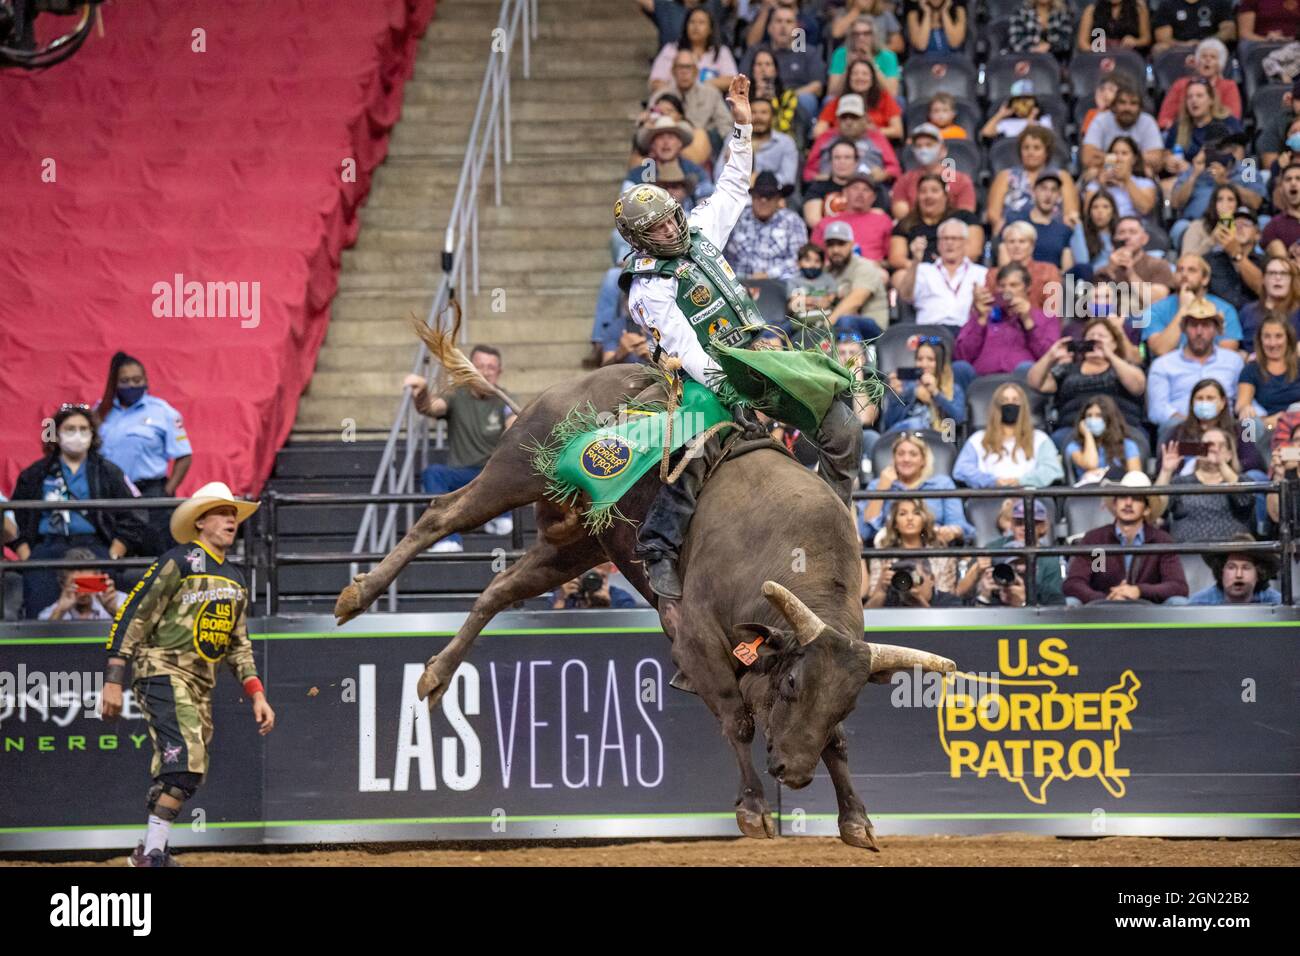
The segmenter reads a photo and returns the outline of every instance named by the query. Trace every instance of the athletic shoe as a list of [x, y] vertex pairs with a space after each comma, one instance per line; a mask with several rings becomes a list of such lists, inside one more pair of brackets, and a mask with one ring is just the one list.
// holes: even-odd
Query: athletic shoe
[[506, 514], [490, 520], [483, 525], [484, 529], [489, 535], [500, 536], [507, 536], [511, 534], [513, 530], [513, 522], [511, 514]]
[[464, 548], [463, 543], [454, 539], [443, 539], [431, 546], [428, 550], [432, 553], [463, 552]]

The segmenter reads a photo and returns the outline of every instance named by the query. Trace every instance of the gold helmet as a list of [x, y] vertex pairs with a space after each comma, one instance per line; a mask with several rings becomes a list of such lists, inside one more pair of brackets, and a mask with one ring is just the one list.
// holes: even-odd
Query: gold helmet
[[[685, 254], [689, 248], [690, 236], [688, 220], [682, 206], [664, 188], [651, 184], [638, 184], [624, 191], [614, 206], [614, 215], [618, 231], [635, 250], [648, 253], [660, 258], [673, 258]], [[649, 234], [656, 225], [670, 219], [676, 225], [676, 235], [670, 240], [652, 239]]]

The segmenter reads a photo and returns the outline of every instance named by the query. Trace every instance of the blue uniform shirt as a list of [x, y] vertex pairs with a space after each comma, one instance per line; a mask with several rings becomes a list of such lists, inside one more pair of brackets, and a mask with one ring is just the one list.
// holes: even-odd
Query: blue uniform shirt
[[113, 406], [100, 428], [103, 455], [123, 470], [127, 478], [135, 482], [166, 477], [170, 461], [193, 454], [179, 413], [164, 400], [147, 393], [139, 401], [125, 410], [118, 399], [114, 399]]

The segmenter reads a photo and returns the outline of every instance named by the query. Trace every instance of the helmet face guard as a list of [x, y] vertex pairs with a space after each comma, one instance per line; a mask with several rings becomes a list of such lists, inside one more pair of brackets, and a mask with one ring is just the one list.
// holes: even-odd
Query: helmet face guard
[[[690, 243], [689, 223], [682, 207], [666, 190], [656, 185], [645, 184], [632, 187], [625, 191], [615, 204], [614, 215], [618, 231], [635, 249], [662, 258], [673, 258], [686, 254]], [[675, 235], [670, 239], [657, 239], [649, 236], [653, 229], [664, 221], [671, 221], [675, 226]]]

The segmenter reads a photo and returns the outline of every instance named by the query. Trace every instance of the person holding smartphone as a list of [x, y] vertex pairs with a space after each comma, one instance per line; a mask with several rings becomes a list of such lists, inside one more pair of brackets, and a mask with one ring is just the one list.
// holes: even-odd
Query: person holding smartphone
[[[68, 621], [111, 621], [124, 596], [116, 588], [112, 577], [90, 566], [82, 569], [70, 569], [59, 573], [60, 595], [56, 601], [39, 612], [37, 620]], [[63, 555], [63, 560], [81, 560], [92, 564], [96, 559], [95, 553], [87, 548], [72, 548]]]
[[[1203, 435], [1201, 443], [1169, 442], [1163, 447], [1160, 470], [1155, 481], [1155, 485], [1231, 485], [1242, 481], [1242, 468], [1231, 433], [1209, 428]], [[1251, 517], [1254, 511], [1254, 496], [1250, 493], [1226, 493], [1222, 495], [1173, 495], [1170, 503], [1171, 533], [1176, 542], [1229, 540], [1235, 535], [1250, 533]], [[1195, 457], [1195, 465], [1191, 474], [1179, 474], [1187, 457]]]
[[1024, 265], [1014, 262], [997, 269], [997, 295], [991, 294], [984, 284], [976, 286], [973, 294], [974, 304], [968, 320], [957, 335], [954, 350], [954, 369], [959, 379], [992, 374], [1009, 373], [1018, 369], [1027, 369], [1045, 354], [1060, 337], [1060, 320], [1031, 305], [1029, 298], [1030, 273]]

